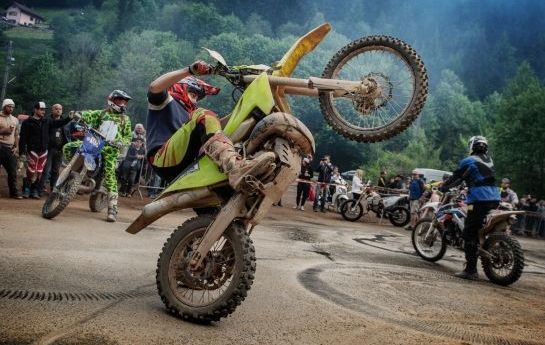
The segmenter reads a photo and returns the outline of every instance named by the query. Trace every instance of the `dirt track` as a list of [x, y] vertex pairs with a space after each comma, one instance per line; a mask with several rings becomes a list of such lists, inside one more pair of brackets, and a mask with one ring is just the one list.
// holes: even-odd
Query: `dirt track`
[[230, 317], [210, 326], [200, 326], [181, 321], [167, 314], [155, 290], [155, 263], [163, 243], [175, 226], [192, 215], [192, 211], [166, 217], [135, 237], [122, 231], [136, 215], [143, 204], [139, 199], [123, 199], [119, 222], [111, 225], [103, 221], [104, 215], [90, 213], [86, 208], [86, 197], [81, 197], [54, 221], [46, 221], [39, 217], [42, 201], [0, 199], [0, 344], [38, 343], [43, 344], [166, 344], [170, 343], [215, 344], [237, 343], [242, 344], [466, 344], [545, 344], [545, 241], [520, 238], [528, 264], [520, 281], [508, 288], [492, 285], [480, 271], [481, 281], [465, 282], [451, 275], [463, 265], [462, 253], [449, 249], [445, 258], [434, 265], [415, 256], [406, 231], [368, 219], [354, 223], [344, 222], [338, 214], [292, 210], [293, 190], [284, 197], [284, 207], [274, 207], [270, 215], [253, 233], [258, 258], [256, 279], [247, 299]]

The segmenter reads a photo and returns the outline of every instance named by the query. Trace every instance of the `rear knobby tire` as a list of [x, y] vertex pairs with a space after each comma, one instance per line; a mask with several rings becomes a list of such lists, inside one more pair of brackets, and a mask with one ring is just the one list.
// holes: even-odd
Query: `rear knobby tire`
[[[361, 218], [363, 214], [363, 206], [357, 200], [351, 199], [353, 200], [348, 200], [341, 204], [340, 210], [342, 217], [346, 220], [354, 222]], [[352, 212], [351, 209], [355, 207], [355, 208]]]
[[[220, 293], [219, 297], [210, 303], [199, 305], [189, 305], [176, 296], [176, 292], [172, 290], [170, 278], [176, 272], [169, 272], [169, 267], [172, 267], [171, 261], [179, 244], [183, 246], [186, 240], [192, 236], [200, 238], [206, 229], [214, 220], [214, 216], [208, 215], [202, 215], [188, 220], [174, 232], [166, 242], [157, 262], [156, 279], [158, 292], [168, 311], [180, 318], [194, 322], [205, 323], [212, 321], [216, 321], [233, 313], [245, 298], [252, 285], [256, 268], [255, 250], [252, 241], [242, 225], [238, 223], [232, 223], [222, 236], [228, 240], [234, 254], [234, 262], [230, 278], [232, 278], [224, 291]], [[184, 265], [189, 261], [191, 254], [182, 261]], [[186, 275], [181, 278], [175, 278], [178, 285], [178, 279], [185, 279]], [[186, 274], [187, 270], [181, 270], [182, 274]], [[195, 282], [187, 280], [188, 284]]]
[[388, 36], [369, 36], [353, 41], [344, 47], [334, 55], [325, 68], [322, 77], [328, 79], [335, 78], [335, 74], [338, 67], [343, 64], [345, 60], [359, 51], [363, 51], [372, 47], [377, 50], [385, 49], [395, 51], [398, 58], [404, 60], [409, 66], [415, 81], [411, 99], [404, 112], [400, 114], [390, 122], [383, 126], [371, 128], [359, 128], [344, 120], [333, 103], [329, 92], [321, 91], [319, 97], [321, 110], [327, 122], [333, 129], [346, 138], [360, 142], [378, 142], [391, 138], [405, 130], [419, 115], [425, 103], [428, 91], [428, 79], [424, 63], [414, 49], [401, 40]]
[[105, 209], [108, 205], [108, 198], [106, 193], [98, 191], [97, 191], [90, 193], [89, 203], [89, 207], [92, 212], [100, 212]]
[[[55, 217], [61, 213], [68, 205], [71, 201], [76, 195], [82, 180], [81, 174], [75, 171], [71, 171], [69, 176], [61, 186], [54, 188], [46, 200], [43, 206], [42, 211], [42, 216], [47, 219], [51, 219]], [[65, 196], [59, 202], [57, 206], [53, 207], [52, 206], [59, 196], [59, 190], [65, 190]]]
[[410, 213], [408, 209], [404, 207], [395, 207], [390, 213], [389, 217], [388, 217], [392, 225], [399, 227], [402, 227], [406, 225], [410, 222]]
[[[498, 262], [494, 262], [485, 256], [481, 256], [481, 261], [484, 272], [490, 281], [498, 285], [507, 286], [517, 281], [521, 276], [524, 266], [524, 256], [523, 251], [518, 241], [514, 238], [505, 234], [492, 234], [488, 236], [483, 245], [483, 249], [489, 252], [493, 255], [496, 253], [501, 252], [509, 257], [508, 272], [506, 275], [499, 275], [495, 270], [495, 265], [497, 268]], [[503, 245], [500, 251], [495, 250], [495, 245]]]

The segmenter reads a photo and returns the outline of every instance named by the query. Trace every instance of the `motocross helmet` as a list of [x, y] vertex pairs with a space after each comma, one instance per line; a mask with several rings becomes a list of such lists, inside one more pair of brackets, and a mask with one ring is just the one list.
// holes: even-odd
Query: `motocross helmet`
[[192, 101], [188, 95], [188, 93], [192, 93], [197, 95], [197, 101], [202, 99], [208, 95], [215, 95], [219, 93], [220, 89], [213, 86], [197, 78], [190, 76], [183, 79], [171, 86], [168, 90], [169, 94], [183, 105], [187, 110], [191, 112], [197, 108], [196, 104]]
[[108, 106], [116, 112], [119, 113], [124, 113], [126, 110], [126, 106], [122, 106], [118, 105], [113, 101], [116, 99], [122, 99], [128, 101], [132, 99], [125, 91], [116, 89], [112, 91], [109, 95], [107, 100], [108, 104]]
[[483, 136], [474, 136], [469, 139], [468, 146], [469, 154], [480, 153], [487, 153], [488, 149], [488, 144], [487, 139]]

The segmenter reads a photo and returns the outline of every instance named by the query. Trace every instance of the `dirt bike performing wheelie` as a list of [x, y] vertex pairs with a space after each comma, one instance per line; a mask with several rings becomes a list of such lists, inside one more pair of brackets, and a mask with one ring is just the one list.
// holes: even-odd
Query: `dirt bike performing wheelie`
[[423, 62], [413, 49], [402, 41], [386, 36], [371, 36], [351, 42], [337, 53], [327, 65], [321, 78], [296, 79], [291, 76], [300, 59], [315, 48], [332, 28], [327, 23], [311, 31], [297, 41], [274, 68], [263, 65], [241, 66], [229, 66], [218, 52], [207, 50], [216, 62], [215, 74], [223, 77], [242, 93], [223, 128], [223, 132], [234, 144], [234, 149], [242, 157], [266, 162], [250, 174], [243, 176], [235, 189], [210, 153], [201, 156], [173, 180], [158, 198], [144, 207], [141, 214], [125, 231], [135, 234], [164, 215], [181, 209], [194, 208], [198, 216], [183, 223], [167, 240], [159, 257], [156, 277], [159, 294], [170, 312], [185, 319], [202, 322], [216, 321], [231, 314], [245, 298], [253, 282], [256, 269], [256, 254], [250, 235], [255, 226], [266, 216], [273, 203], [279, 199], [300, 172], [301, 157], [315, 152], [314, 138], [307, 127], [292, 114], [284, 94], [319, 97], [322, 113], [330, 125], [344, 137], [362, 142], [374, 142], [388, 139], [404, 130], [420, 113], [427, 97], [427, 77]]

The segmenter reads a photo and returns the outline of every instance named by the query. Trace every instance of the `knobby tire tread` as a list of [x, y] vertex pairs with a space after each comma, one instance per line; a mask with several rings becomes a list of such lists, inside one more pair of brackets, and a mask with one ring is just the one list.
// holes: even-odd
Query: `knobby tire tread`
[[[212, 321], [219, 321], [222, 317], [226, 317], [235, 311], [235, 310], [244, 300], [253, 283], [256, 269], [256, 261], [255, 250], [251, 238], [241, 226], [232, 224], [226, 232], [233, 232], [232, 237], [233, 241], [239, 241], [243, 251], [242, 256], [242, 263], [243, 267], [239, 281], [230, 283], [237, 286], [226, 296], [222, 296], [220, 299], [205, 307], [201, 307], [199, 312], [192, 311], [188, 309], [184, 310], [181, 306], [182, 302], [171, 301], [164, 288], [170, 289], [168, 281], [168, 271], [166, 274], [167, 278], [164, 282], [163, 265], [166, 265], [167, 269], [170, 258], [179, 241], [181, 240], [192, 231], [206, 227], [211, 224], [215, 217], [211, 215], [200, 215], [186, 221], [174, 231], [170, 237], [165, 243], [158, 260], [156, 274], [156, 281], [159, 294], [168, 311], [174, 315], [188, 321], [199, 323], [208, 323]], [[232, 276], [236, 276], [235, 271]]]
[[384, 46], [396, 50], [409, 65], [414, 75], [416, 82], [414, 93], [409, 106], [404, 113], [383, 127], [363, 130], [359, 130], [352, 128], [338, 119], [336, 117], [330, 97], [328, 92], [320, 92], [319, 97], [321, 111], [329, 125], [337, 132], [346, 138], [360, 142], [379, 142], [393, 137], [405, 130], [418, 117], [424, 106], [427, 97], [428, 89], [428, 79], [426, 69], [422, 60], [413, 48], [406, 43], [396, 38], [390, 36], [376, 35], [361, 38], [350, 43], [337, 52], [327, 64], [321, 77], [330, 79], [339, 63], [347, 56], [356, 50], [362, 49], [368, 46]]
[[507, 286], [512, 284], [520, 278], [522, 274], [524, 266], [524, 254], [519, 242], [514, 238], [506, 234], [492, 234], [484, 241], [483, 249], [487, 250], [494, 241], [500, 240], [506, 242], [512, 248], [514, 259], [512, 271], [505, 277], [501, 277], [495, 274], [492, 269], [492, 263], [486, 256], [481, 256], [481, 264], [484, 272], [490, 281], [498, 285]]
[[413, 247], [419, 256], [425, 260], [431, 262], [435, 262], [443, 258], [443, 257], [446, 252], [447, 247], [446, 243], [443, 238], [441, 241], [441, 248], [439, 252], [436, 256], [430, 257], [424, 255], [419, 249], [416, 243], [416, 228], [417, 230], [419, 224], [426, 222], [430, 222], [430, 224], [432, 220], [428, 218], [423, 218], [425, 219], [420, 219], [416, 224], [414, 229], [412, 230], [411, 239]]
[[55, 217], [61, 213], [68, 205], [75, 196], [79, 188], [82, 179], [79, 173], [73, 171], [70, 174], [70, 176], [65, 183], [70, 183], [71, 185], [69, 191], [66, 195], [53, 210], [48, 211], [48, 206], [53, 202], [52, 198], [55, 193], [51, 192], [46, 200], [42, 209], [42, 216], [47, 219], [51, 219]]

